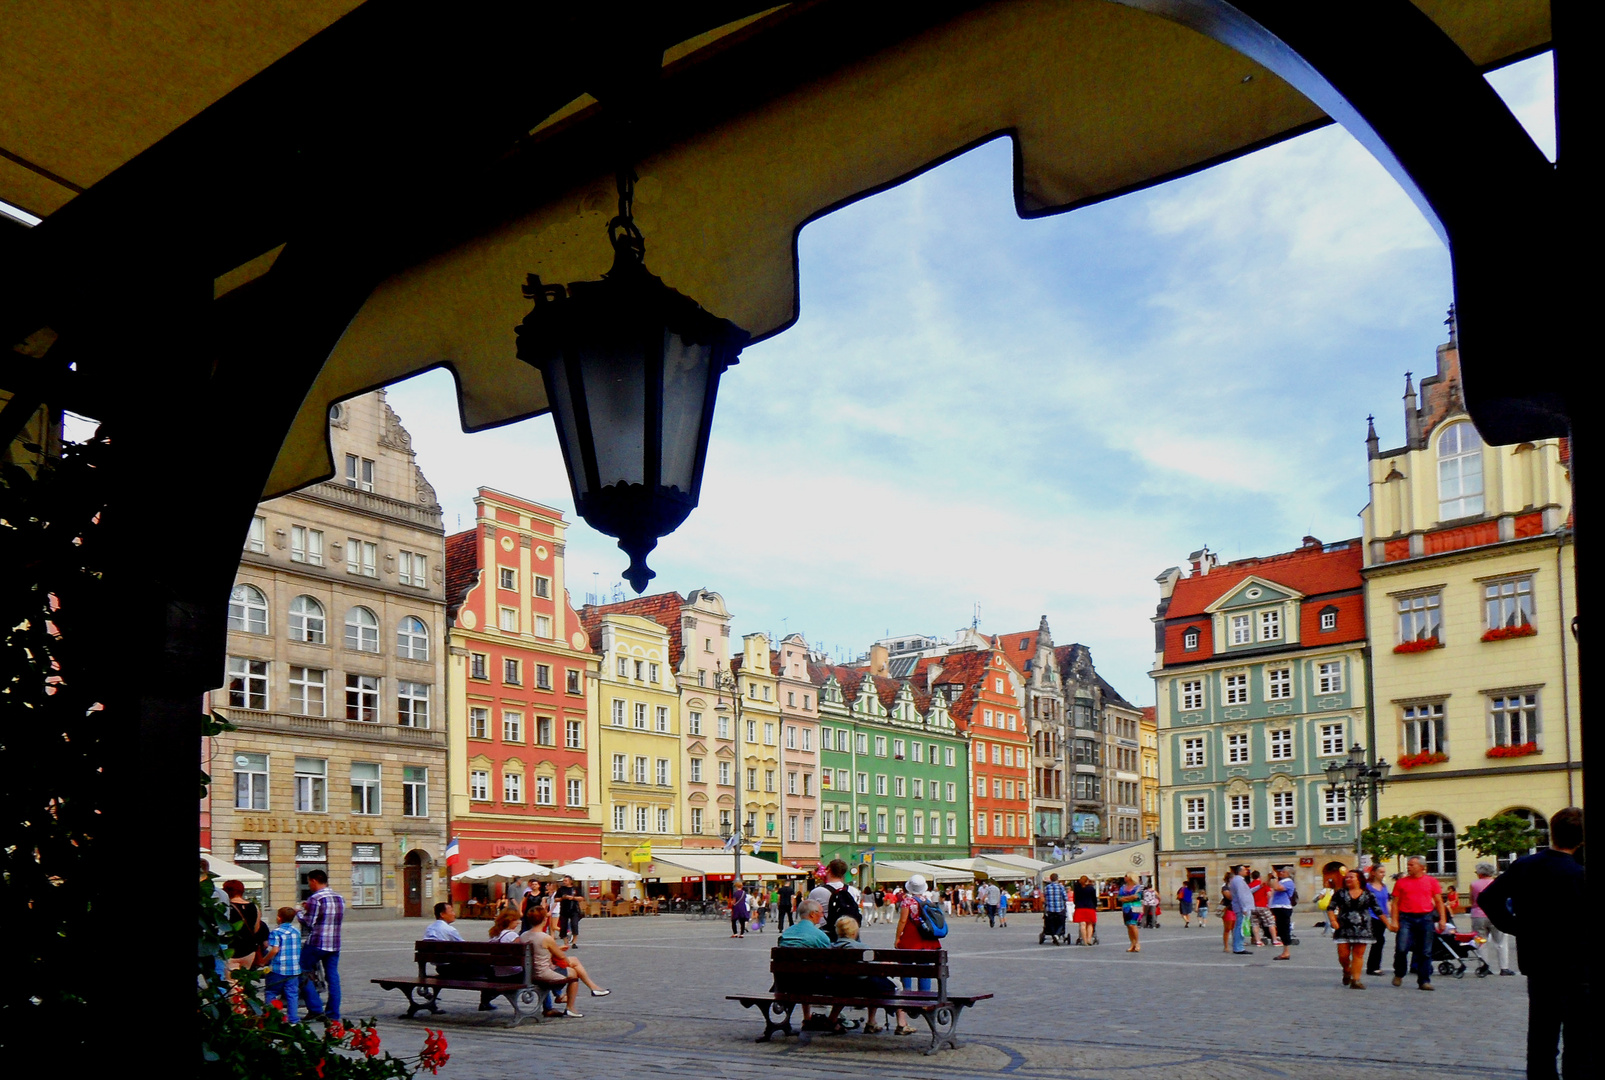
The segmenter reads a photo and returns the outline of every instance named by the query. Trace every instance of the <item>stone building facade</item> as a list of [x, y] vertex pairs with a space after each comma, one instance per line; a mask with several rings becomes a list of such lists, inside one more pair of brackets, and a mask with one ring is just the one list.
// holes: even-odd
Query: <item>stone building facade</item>
[[444, 867], [439, 863], [446, 841], [447, 740], [443, 703], [445, 636], [444, 550], [441, 508], [416, 463], [407, 433], [379, 390], [333, 407], [329, 435], [337, 472], [333, 479], [260, 504], [248, 537], [229, 608], [228, 655], [222, 688], [210, 694], [210, 705], [237, 728], [211, 740], [210, 847], [216, 854], [267, 877], [259, 898], [267, 906], [293, 904], [307, 895], [306, 873], [326, 869], [332, 887], [346, 897], [353, 917], [420, 914], [444, 889]]
[[771, 668], [776, 677], [783, 729], [781, 744], [783, 834], [779, 853], [782, 860], [811, 869], [820, 858], [820, 769], [818, 693], [809, 676], [809, 649], [802, 635], [794, 633], [785, 637], [771, 654]]

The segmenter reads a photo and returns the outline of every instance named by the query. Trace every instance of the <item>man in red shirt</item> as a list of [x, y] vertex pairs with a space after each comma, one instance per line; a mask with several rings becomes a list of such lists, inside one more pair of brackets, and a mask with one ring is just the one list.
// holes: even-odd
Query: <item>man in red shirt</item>
[[1269, 907], [1271, 891], [1266, 882], [1262, 880], [1260, 872], [1254, 871], [1251, 877], [1250, 891], [1254, 898], [1255, 906], [1251, 914], [1253, 943], [1258, 947], [1270, 943], [1282, 945], [1276, 934], [1273, 916]]
[[[1418, 981], [1418, 989], [1431, 991], [1432, 954], [1435, 934], [1445, 932], [1447, 917], [1441, 886], [1437, 879], [1427, 874], [1424, 859], [1413, 855], [1407, 862], [1407, 874], [1395, 882], [1392, 898], [1393, 910], [1399, 920], [1395, 938], [1394, 973], [1392, 985], [1401, 986], [1407, 968], [1414, 970]], [[1408, 962], [1408, 954], [1414, 952], [1413, 963]]]

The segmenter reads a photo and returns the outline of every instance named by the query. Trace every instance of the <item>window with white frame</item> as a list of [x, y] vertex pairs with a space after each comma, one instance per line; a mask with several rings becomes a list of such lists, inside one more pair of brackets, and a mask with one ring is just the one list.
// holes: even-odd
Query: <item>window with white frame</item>
[[1276, 608], [1259, 612], [1259, 629], [1261, 641], [1270, 641], [1279, 640], [1282, 636], [1281, 612]]
[[398, 580], [400, 584], [416, 588], [428, 588], [428, 578], [427, 555], [403, 550], [398, 552]]
[[291, 665], [288, 672], [289, 706], [291, 711], [303, 716], [320, 717], [326, 716], [326, 698], [327, 674], [326, 670]]
[[1291, 790], [1271, 792], [1271, 806], [1272, 826], [1278, 828], [1290, 828], [1295, 826], [1295, 792]]
[[1231, 674], [1223, 677], [1226, 705], [1241, 704], [1249, 703], [1248, 676], [1244, 674]]
[[699, 736], [703, 734], [702, 721], [702, 713], [699, 711], [688, 711], [687, 716], [687, 734], [695, 736]]
[[266, 548], [266, 519], [261, 516], [253, 516], [251, 521], [245, 546], [248, 551], [265, 554]]
[[1396, 598], [1396, 608], [1398, 620], [1398, 639], [1401, 644], [1419, 641], [1441, 640], [1441, 592], [1434, 591]]
[[977, 797], [985, 797], [987, 793], [987, 787], [986, 778], [981, 776], [977, 776], [975, 784]]
[[1182, 738], [1183, 768], [1198, 768], [1205, 767], [1206, 761], [1205, 740], [1201, 735]]
[[1188, 796], [1183, 799], [1183, 832], [1200, 833], [1207, 830], [1207, 799], [1203, 796]]
[[689, 758], [689, 781], [695, 783], [699, 783], [703, 782], [703, 777], [704, 759], [700, 758]]
[[268, 758], [266, 754], [248, 753], [235, 753], [233, 762], [235, 784], [235, 809], [268, 810]]
[[691, 832], [694, 834], [702, 834], [704, 825], [704, 813], [703, 808], [697, 807], [693, 807], [690, 812], [691, 816]]
[[1268, 756], [1271, 761], [1282, 761], [1291, 760], [1294, 756], [1293, 730], [1289, 728], [1279, 728], [1268, 731]]
[[1251, 644], [1252, 640], [1252, 617], [1247, 614], [1230, 616], [1231, 641], [1233, 645]]
[[397, 679], [396, 683], [397, 687], [397, 723], [402, 726], [427, 729], [430, 725], [430, 702], [431, 688], [429, 684]]
[[397, 637], [398, 656], [403, 659], [426, 661], [429, 655], [429, 639], [428, 630], [423, 620], [415, 616], [405, 616], [398, 622]]
[[612, 699], [611, 706], [611, 717], [612, 725], [616, 727], [624, 726], [626, 722], [626, 703], [621, 699]]
[[349, 574], [371, 577], [377, 577], [377, 544], [348, 537], [346, 545], [347, 570]]
[[1318, 724], [1318, 732], [1319, 752], [1320, 756], [1338, 756], [1346, 753], [1346, 724], [1341, 722]]
[[1445, 521], [1480, 515], [1484, 512], [1482, 453], [1482, 441], [1470, 421], [1462, 421], [1447, 426], [1438, 441], [1438, 467], [1439, 521]]
[[502, 631], [516, 633], [519, 627], [518, 616], [518, 609], [503, 606], [499, 611], [499, 626]]
[[801, 750], [805, 752], [812, 752], [813, 748], [813, 734], [811, 729], [805, 727], [801, 729]]
[[469, 792], [471, 801], [489, 801], [489, 770], [471, 770], [469, 776]]
[[730, 762], [721, 760], [718, 764], [718, 784], [725, 786], [732, 786], [732, 766]]
[[1490, 745], [1494, 747], [1511, 747], [1536, 742], [1539, 734], [1538, 691], [1534, 690], [1489, 694]]
[[655, 760], [655, 782], [661, 786], [667, 786], [671, 783], [670, 764], [670, 760], [665, 758], [659, 758]]
[[1185, 680], [1181, 682], [1180, 698], [1182, 711], [1196, 711], [1204, 708], [1203, 680]]
[[347, 673], [345, 694], [346, 702], [346, 720], [374, 723], [379, 722], [380, 692], [380, 677]]
[[544, 716], [536, 716], [534, 723], [534, 740], [537, 745], [554, 746], [554, 723], [553, 718]]
[[522, 806], [522, 773], [508, 771], [503, 773], [503, 792], [502, 803]]
[[1191, 651], [1196, 651], [1200, 645], [1200, 635], [1198, 630], [1194, 628], [1188, 628], [1183, 635], [1183, 644], [1184, 650]]
[[627, 807], [620, 805], [613, 806], [613, 829], [617, 832], [622, 832], [627, 830]]
[[1320, 611], [1319, 622], [1319, 627], [1321, 631], [1331, 631], [1336, 629], [1338, 612], [1334, 609]]
[[1273, 701], [1291, 699], [1293, 695], [1290, 667], [1276, 667], [1267, 669], [1267, 698]]
[[583, 780], [578, 778], [571, 778], [566, 780], [566, 805], [571, 808], [583, 807], [585, 804]]
[[569, 749], [583, 749], [583, 721], [570, 719], [565, 721], [565, 747]]
[[634, 703], [633, 714], [634, 727], [639, 730], [648, 730], [648, 706], [644, 703]]
[[1317, 692], [1321, 694], [1336, 694], [1344, 691], [1344, 674], [1342, 661], [1326, 661], [1317, 665]]
[[489, 709], [485, 707], [469, 707], [469, 730], [468, 734], [470, 738], [489, 739]]
[[517, 569], [510, 567], [498, 567], [498, 583], [501, 590], [517, 591]]
[[655, 662], [648, 662], [648, 677], [647, 681], [654, 684], [662, 682], [660, 675], [660, 665]]
[[297, 525], [291, 527], [290, 557], [292, 562], [323, 566], [323, 531]]
[[627, 777], [628, 760], [626, 755], [615, 753], [612, 757], [612, 780], [616, 782], [627, 782]]
[[257, 634], [268, 634], [268, 608], [266, 599], [260, 590], [249, 584], [242, 583], [234, 586], [231, 591], [228, 609], [228, 630]]
[[521, 744], [523, 740], [523, 715], [520, 711], [504, 710], [502, 720], [502, 741], [506, 743], [514, 743]]
[[649, 827], [649, 822], [650, 808], [642, 806], [636, 808], [636, 814], [635, 831], [641, 833], [647, 832]]
[[372, 493], [375, 489], [375, 462], [371, 459], [362, 458], [353, 454], [345, 454], [345, 478], [346, 486]]
[[1228, 821], [1228, 830], [1239, 831], [1252, 829], [1252, 819], [1251, 794], [1228, 794], [1227, 799]]
[[1404, 706], [1402, 710], [1403, 740], [1405, 751], [1408, 755], [1447, 753], [1445, 703], [1441, 701], [1416, 703]]
[[292, 600], [289, 608], [288, 627], [290, 640], [321, 645], [326, 643], [326, 620], [325, 611], [321, 603], [311, 596], [299, 595]]
[[380, 785], [380, 765], [376, 763], [362, 762], [353, 762], [350, 767], [351, 813], [358, 815], [378, 815], [382, 813]]
[[1245, 764], [1250, 761], [1249, 742], [1249, 736], [1245, 733], [1234, 733], [1225, 735], [1226, 754], [1228, 764]]
[[670, 729], [669, 707], [666, 706], [657, 706], [655, 710], [655, 731], [662, 733], [668, 733]]
[[718, 738], [727, 740], [731, 738], [731, 718], [727, 716], [717, 716], [716, 730]]
[[361, 605], [350, 608], [346, 616], [344, 642], [347, 649], [365, 652], [376, 653], [380, 652], [379, 639], [379, 622], [373, 611]]
[[294, 760], [294, 808], [297, 812], [310, 813], [327, 813], [327, 784], [328, 764], [326, 759], [297, 756]]
[[658, 807], [656, 815], [656, 820], [657, 832], [661, 834], [665, 834], [671, 831], [671, 812], [669, 808], [665, 807]]
[[1483, 583], [1485, 626], [1487, 630], [1510, 629], [1532, 626], [1534, 614], [1532, 579], [1530, 575], [1502, 580]]
[[888, 778], [886, 774], [876, 774], [875, 781], [875, 794], [879, 796], [885, 796], [888, 792]]
[[267, 710], [269, 701], [268, 692], [268, 662], [238, 657], [227, 657], [227, 688], [230, 707], [263, 711]]
[[549, 776], [537, 776], [535, 780], [535, 804], [546, 806], [554, 805], [554, 785], [553, 778]]
[[998, 765], [1002, 764], [1001, 756], [1002, 748], [1002, 744], [994, 743], [991, 748], [992, 752], [992, 765]]
[[644, 756], [635, 756], [633, 763], [633, 783], [644, 785], [649, 782], [649, 759]]
[[536, 615], [534, 618], [534, 632], [536, 636], [545, 639], [549, 639], [553, 636], [552, 631], [552, 621], [550, 617], [543, 615]]
[[1349, 820], [1347, 797], [1342, 790], [1326, 786], [1322, 791], [1322, 825], [1340, 825], [1347, 824]]

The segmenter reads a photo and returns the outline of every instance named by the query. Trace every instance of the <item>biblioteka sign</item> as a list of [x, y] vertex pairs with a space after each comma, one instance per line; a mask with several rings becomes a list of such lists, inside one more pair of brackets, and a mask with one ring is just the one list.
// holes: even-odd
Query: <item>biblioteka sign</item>
[[334, 835], [355, 835], [370, 836], [375, 835], [373, 822], [334, 820], [314, 818], [267, 817], [248, 815], [240, 818], [239, 831], [249, 833], [278, 833], [329, 836]]

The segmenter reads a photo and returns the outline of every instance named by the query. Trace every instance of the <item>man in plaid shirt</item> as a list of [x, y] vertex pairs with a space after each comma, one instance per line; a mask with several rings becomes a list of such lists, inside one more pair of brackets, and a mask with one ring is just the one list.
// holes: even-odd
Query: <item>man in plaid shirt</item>
[[298, 993], [301, 976], [301, 938], [293, 924], [296, 917], [296, 910], [291, 907], [282, 907], [277, 910], [278, 926], [269, 934], [264, 954], [269, 963], [269, 973], [266, 980], [267, 997], [270, 1001], [277, 997], [284, 999], [286, 1018], [292, 1023], [298, 1022]]
[[[326, 1016], [330, 1019], [340, 1019], [341, 987], [338, 966], [345, 903], [343, 898], [329, 889], [327, 872], [315, 868], [307, 874], [311, 895], [304, 904], [300, 919], [307, 932], [300, 962], [306, 979], [308, 1019]], [[319, 963], [323, 965], [329, 998], [327, 1011], [310, 976]]]
[[1067, 891], [1055, 872], [1042, 887], [1042, 897], [1044, 917], [1044, 927], [1039, 937], [1039, 945], [1050, 935], [1059, 938], [1066, 934], [1066, 918], [1069, 906]]

